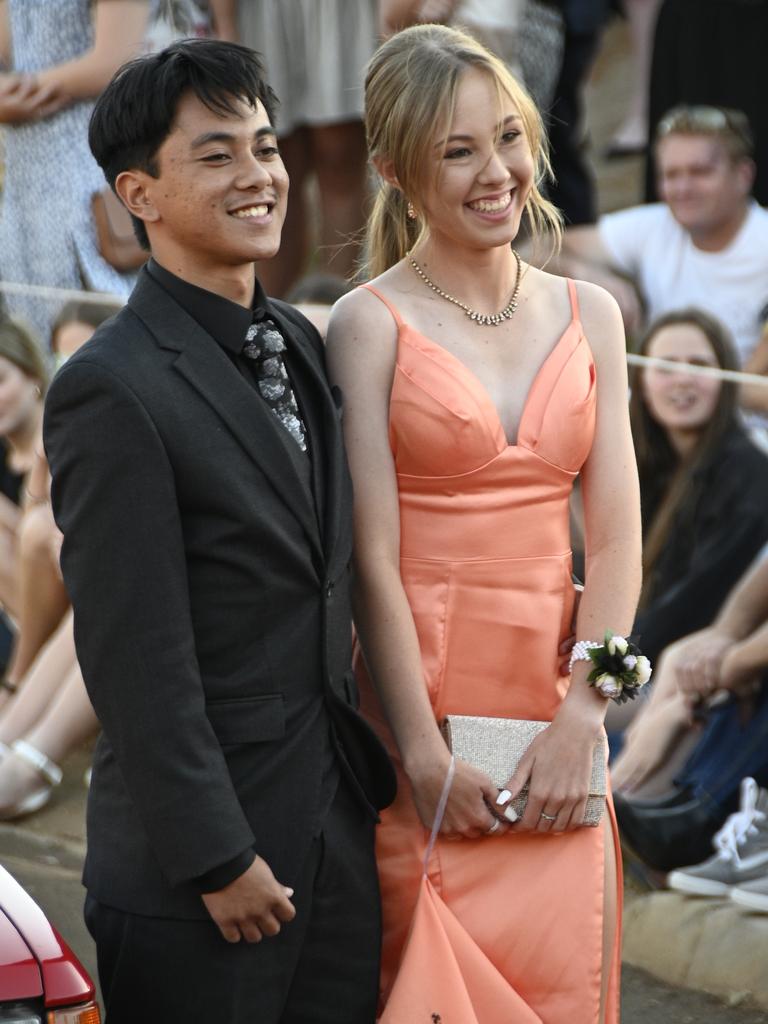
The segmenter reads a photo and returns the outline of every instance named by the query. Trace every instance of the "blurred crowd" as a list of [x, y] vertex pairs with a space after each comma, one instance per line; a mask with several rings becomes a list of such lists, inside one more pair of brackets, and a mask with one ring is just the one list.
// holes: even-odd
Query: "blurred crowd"
[[[121, 306], [143, 259], [87, 148], [91, 102], [125, 59], [183, 35], [213, 35], [251, 45], [265, 55], [270, 81], [279, 98], [278, 135], [292, 190], [280, 254], [259, 274], [267, 293], [298, 303], [323, 334], [331, 304], [356, 281], [369, 184], [362, 102], [363, 70], [379, 39], [420, 20], [464, 25], [504, 59], [525, 82], [541, 110], [550, 140], [553, 173], [547, 193], [564, 214], [565, 232], [560, 253], [520, 251], [558, 273], [603, 285], [620, 303], [632, 361], [630, 407], [642, 494], [645, 579], [635, 631], [656, 669], [643, 698], [611, 709], [608, 721], [617, 814], [628, 861], [646, 884], [730, 898], [768, 913], [768, 280], [768, 136], [755, 71], [768, 39], [768, 0], [236, 0], [0, 0], [0, 118], [5, 159], [0, 224], [0, 424], [4, 460], [0, 474], [0, 654], [6, 666], [0, 683], [0, 819], [15, 819], [43, 807], [60, 781], [66, 753], [99, 729], [78, 668], [70, 607], [57, 564], [61, 537], [52, 518], [47, 464], [40, 440], [44, 398], [50, 374]], [[584, 92], [612, 18], [626, 20], [628, 105], [602, 158], [648, 169], [634, 206], [604, 214], [585, 127]], [[578, 496], [573, 509], [575, 564], [583, 553]]]

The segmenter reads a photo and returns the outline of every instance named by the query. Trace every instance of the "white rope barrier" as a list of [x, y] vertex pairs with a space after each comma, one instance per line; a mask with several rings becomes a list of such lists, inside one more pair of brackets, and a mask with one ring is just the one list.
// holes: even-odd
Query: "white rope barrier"
[[[753, 385], [768, 387], [768, 376], [694, 364], [631, 353], [627, 353], [627, 362], [631, 365], [660, 368], [694, 376], [703, 376], [732, 382], [743, 385]], [[61, 303], [72, 300], [96, 304], [106, 302], [124, 302], [123, 297], [112, 293], [77, 290], [13, 282], [0, 281], [0, 291], [8, 294], [34, 296], [41, 299], [54, 300]]]
[[106, 302], [125, 302], [124, 297], [114, 293], [77, 290], [13, 282], [0, 281], [0, 292], [15, 295], [29, 296], [62, 303], [73, 300], [77, 300], [94, 304]]
[[711, 367], [677, 361], [645, 356], [633, 353], [627, 353], [627, 360], [630, 365], [653, 367], [670, 370], [692, 376], [701, 376], [723, 380], [745, 385], [768, 386], [768, 376], [740, 371], [725, 370], [719, 367]]

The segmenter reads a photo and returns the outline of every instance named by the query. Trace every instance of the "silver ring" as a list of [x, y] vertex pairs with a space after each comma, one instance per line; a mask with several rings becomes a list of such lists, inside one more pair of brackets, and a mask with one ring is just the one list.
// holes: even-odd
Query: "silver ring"
[[551, 815], [544, 813], [546, 812], [541, 812], [539, 817], [549, 821], [554, 821], [557, 819], [557, 815]]
[[486, 831], [485, 835], [492, 835], [500, 829], [501, 825], [500, 820], [494, 820], [493, 824]]

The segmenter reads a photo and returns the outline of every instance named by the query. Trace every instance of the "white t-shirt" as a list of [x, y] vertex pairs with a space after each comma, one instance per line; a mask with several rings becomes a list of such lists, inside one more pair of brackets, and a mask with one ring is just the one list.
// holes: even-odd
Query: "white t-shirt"
[[694, 246], [688, 233], [677, 223], [666, 205], [660, 203], [636, 207], [602, 216], [598, 223], [599, 234], [614, 266], [635, 279], [646, 303], [648, 323], [666, 312], [694, 306], [717, 317], [732, 333], [741, 361], [745, 361], [754, 349], [768, 312], [768, 211], [752, 201], [744, 224], [730, 245], [718, 252], [704, 252]]

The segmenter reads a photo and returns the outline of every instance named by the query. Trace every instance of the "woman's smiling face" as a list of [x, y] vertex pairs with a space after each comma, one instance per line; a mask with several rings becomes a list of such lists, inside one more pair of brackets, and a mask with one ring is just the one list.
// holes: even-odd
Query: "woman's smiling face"
[[471, 68], [463, 73], [458, 86], [454, 113], [447, 132], [438, 132], [429, 162], [430, 180], [421, 197], [421, 209], [433, 237], [442, 237], [467, 248], [484, 249], [509, 244], [517, 234], [525, 204], [533, 184], [534, 162], [520, 114], [512, 100], [503, 93], [499, 93], [493, 80], [487, 73]]
[[[686, 373], [684, 366], [677, 370], [650, 367], [643, 372], [642, 386], [644, 400], [654, 420], [667, 431], [691, 433], [701, 432], [715, 413], [721, 389], [721, 383], [718, 379]], [[647, 349], [647, 355], [672, 361], [710, 367], [718, 367], [718, 361], [714, 350], [701, 328], [691, 322], [664, 326], [653, 336]]]

